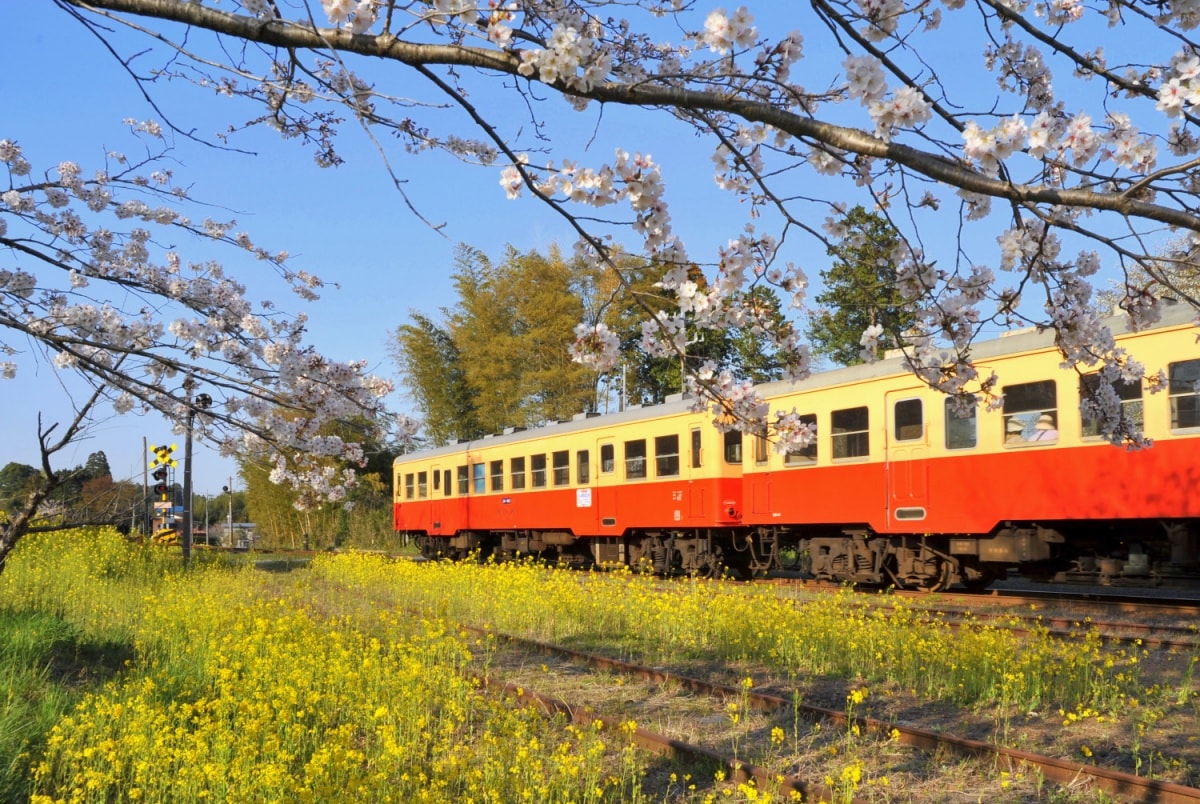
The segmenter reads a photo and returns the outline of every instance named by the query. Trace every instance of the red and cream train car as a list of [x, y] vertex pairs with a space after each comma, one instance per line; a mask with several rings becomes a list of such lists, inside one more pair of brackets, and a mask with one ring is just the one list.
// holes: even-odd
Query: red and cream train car
[[426, 555], [534, 553], [578, 563], [644, 563], [659, 571], [710, 574], [726, 568], [744, 572], [791, 568], [829, 579], [935, 589], [958, 583], [982, 587], [1014, 565], [1037, 575], [1094, 578], [1196, 573], [1200, 538], [1200, 352], [1193, 310], [1169, 307], [1158, 327], [1117, 337], [1150, 370], [1164, 369], [1167, 387], [1154, 394], [1140, 382], [1118, 389], [1127, 415], [1142, 424], [1154, 447], [1132, 451], [1108, 445], [1081, 413], [1080, 398], [1093, 377], [1063, 370], [1050, 333], [1027, 332], [977, 344], [973, 353], [983, 375], [996, 371], [1004, 406], [960, 416], [944, 396], [923, 386], [897, 358], [822, 373], [800, 382], [762, 385], [773, 410], [795, 410], [816, 426], [817, 440], [804, 454], [777, 454], [766, 437], [721, 433], [685, 400], [510, 433], [402, 457], [395, 464], [395, 527], [418, 538]]
[[1167, 387], [1153, 394], [1140, 382], [1118, 388], [1125, 414], [1143, 426], [1153, 448], [1132, 451], [1110, 445], [1100, 437], [1096, 423], [1082, 416], [1080, 401], [1096, 377], [1062, 370], [1052, 333], [1029, 331], [978, 344], [972, 352], [982, 375], [998, 374], [1003, 407], [960, 415], [949, 400], [904, 372], [900, 358], [828, 372], [796, 384], [775, 384], [762, 388], [774, 410], [794, 410], [816, 425], [817, 441], [803, 454], [777, 455], [760, 439], [750, 448], [744, 468], [746, 524], [756, 529], [755, 546], [820, 577], [941, 589], [953, 582], [985, 586], [1010, 565], [1041, 576], [1065, 572], [1085, 576], [1146, 575], [1154, 568], [1195, 573], [1200, 519], [1200, 359], [1194, 311], [1181, 305], [1167, 310], [1159, 327], [1138, 333], [1122, 332], [1117, 340], [1150, 371], [1165, 370]]
[[529, 431], [519, 430], [405, 456], [395, 460], [395, 528], [416, 537], [424, 554], [460, 557], [472, 551], [500, 557], [529, 553], [579, 564], [645, 564], [661, 572], [718, 573], [726, 563], [722, 554], [742, 527], [742, 435], [718, 433], [706, 415], [694, 413], [681, 398], [661, 405], [602, 416], [585, 416]]

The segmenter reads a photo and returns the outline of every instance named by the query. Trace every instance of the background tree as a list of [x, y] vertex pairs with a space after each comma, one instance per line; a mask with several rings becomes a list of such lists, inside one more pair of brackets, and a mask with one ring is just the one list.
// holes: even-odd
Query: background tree
[[36, 481], [40, 476], [40, 472], [36, 467], [14, 462], [10, 462], [0, 469], [0, 509], [7, 512], [20, 505], [33, 489]]
[[1137, 309], [1159, 298], [1200, 306], [1200, 244], [1193, 243], [1188, 236], [1173, 239], [1162, 251], [1162, 259], [1143, 265], [1136, 266], [1129, 271], [1125, 282], [1118, 287], [1100, 290], [1097, 295], [1097, 306], [1105, 315], [1118, 315], [1129, 309]]
[[254, 523], [258, 547], [296, 549], [304, 547], [306, 535], [309, 549], [353, 547], [364, 549], [391, 549], [398, 546], [398, 539], [392, 531], [392, 463], [400, 449], [371, 434], [372, 429], [367, 422], [354, 423], [346, 422], [329, 426], [344, 438], [357, 438], [364, 446], [366, 460], [360, 465], [328, 458], [325, 465], [339, 473], [354, 472], [356, 481], [350, 484], [347, 499], [301, 510], [295, 504], [295, 492], [271, 481], [269, 467], [250, 461], [241, 461], [239, 471], [245, 490], [241, 500], [245, 507], [234, 511], [244, 518], [234, 521]]
[[750, 289], [741, 300], [753, 325], [731, 330], [730, 343], [731, 354], [729, 363], [734, 369], [734, 376], [757, 384], [779, 379], [785, 375], [790, 362], [787, 352], [779, 343], [795, 335], [797, 325], [782, 313], [780, 296], [770, 286], [758, 285]]
[[814, 355], [828, 357], [836, 365], [846, 366], [865, 362], [861, 340], [868, 327], [879, 326], [887, 336], [880, 341], [885, 345], [898, 346], [904, 342], [903, 332], [917, 323], [917, 315], [906, 305], [906, 300], [896, 281], [896, 270], [891, 260], [901, 242], [899, 234], [885, 217], [856, 206], [848, 211], [840, 223], [841, 238], [828, 252], [833, 259], [831, 266], [820, 272], [824, 290], [813, 298], [818, 306], [810, 319], [808, 332]]
[[486, 434], [476, 420], [476, 407], [459, 351], [450, 332], [422, 313], [410, 309], [411, 323], [400, 325], [395, 332], [390, 351], [404, 380], [403, 384], [421, 417], [423, 433], [433, 444], [444, 444], [455, 438], [476, 439]]
[[551, 247], [546, 256], [533, 252], [519, 254], [511, 249], [505, 264], [511, 268], [505, 279], [506, 286], [513, 292], [514, 332], [512, 340], [514, 361], [521, 369], [523, 423], [528, 425], [568, 419], [578, 413], [596, 410], [596, 374], [571, 360], [568, 348], [573, 338], [574, 327], [583, 317], [583, 303], [578, 288], [579, 266], [564, 259], [557, 247]]
[[529, 426], [570, 417], [595, 407], [596, 374], [571, 361], [567, 350], [584, 309], [579, 286], [587, 280], [553, 247], [547, 255], [507, 248], [502, 262], [494, 262], [477, 249], [459, 246], [452, 276], [459, 302], [443, 312], [447, 321], [440, 325], [422, 313], [412, 313], [412, 323], [397, 328], [392, 353], [425, 420], [425, 435], [436, 444], [455, 438], [470, 439], [515, 426]]

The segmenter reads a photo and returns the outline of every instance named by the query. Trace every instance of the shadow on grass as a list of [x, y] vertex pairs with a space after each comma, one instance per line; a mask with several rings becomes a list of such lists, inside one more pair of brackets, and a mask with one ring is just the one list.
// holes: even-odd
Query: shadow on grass
[[69, 712], [86, 692], [96, 689], [121, 672], [134, 657], [133, 645], [112, 641], [93, 641], [84, 639], [75, 626], [49, 613], [0, 611], [0, 802], [23, 802], [28, 800], [31, 762], [40, 754], [48, 731], [62, 717]]

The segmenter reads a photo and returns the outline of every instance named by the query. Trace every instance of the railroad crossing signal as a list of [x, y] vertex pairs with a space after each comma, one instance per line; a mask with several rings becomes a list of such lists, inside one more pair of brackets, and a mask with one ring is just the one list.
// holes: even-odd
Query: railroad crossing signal
[[177, 447], [173, 444], [169, 446], [150, 446], [150, 451], [156, 458], [150, 462], [150, 469], [160, 465], [165, 466], [174, 467], [178, 464], [172, 456], [172, 454]]
[[160, 495], [160, 499], [164, 501], [168, 500], [169, 488], [167, 481], [170, 469], [178, 464], [172, 456], [176, 445], [164, 446], [158, 446], [150, 445], [150, 452], [155, 456], [149, 467], [154, 470], [151, 475], [155, 480], [154, 493]]

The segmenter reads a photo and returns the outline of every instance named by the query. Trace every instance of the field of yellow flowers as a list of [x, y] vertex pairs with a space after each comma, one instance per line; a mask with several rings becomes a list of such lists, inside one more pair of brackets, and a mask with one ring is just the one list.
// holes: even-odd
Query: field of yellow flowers
[[[179, 572], [178, 554], [127, 544], [117, 533], [99, 530], [27, 538], [0, 579], [0, 607], [10, 623], [49, 617], [78, 642], [128, 646], [130, 657], [99, 684], [86, 684], [74, 699], [43, 702], [62, 711], [40, 731], [26, 729], [24, 744], [8, 756], [8, 800], [16, 800], [24, 781], [33, 801], [379, 801], [602, 801], [623, 799], [622, 780], [606, 772], [627, 748], [606, 735], [561, 724], [479, 692], [470, 677], [460, 672], [470, 657], [466, 641], [440, 621], [343, 601], [307, 586], [305, 573], [282, 576], [212, 565]], [[27, 678], [23, 693], [36, 694], [36, 684]]]
[[[646, 663], [673, 663], [695, 658], [767, 668], [782, 678], [819, 674], [899, 687], [929, 700], [1008, 711], [1060, 710], [1084, 719], [1146, 701], [1138, 653], [1102, 652], [1098, 640], [1019, 636], [996, 624], [953, 630], [903, 602], [881, 609], [849, 594], [790, 600], [769, 589], [698, 582], [668, 583], [628, 573], [586, 574], [526, 564], [421, 563], [361, 554], [319, 556], [304, 571], [271, 574], [201, 554], [185, 571], [178, 552], [128, 543], [112, 530], [90, 529], [26, 537], [0, 576], [0, 637], [7, 637], [0, 665], [8, 704], [0, 709], [0, 799], [38, 802], [187, 801], [553, 802], [652, 801], [641, 785], [647, 765], [622, 730], [606, 732], [547, 718], [481, 689], [467, 669], [487, 647], [458, 629], [463, 623], [606, 652]], [[710, 786], [691, 800], [764, 800], [759, 792]], [[1190, 692], [1177, 691], [1180, 706], [1192, 707]]]

